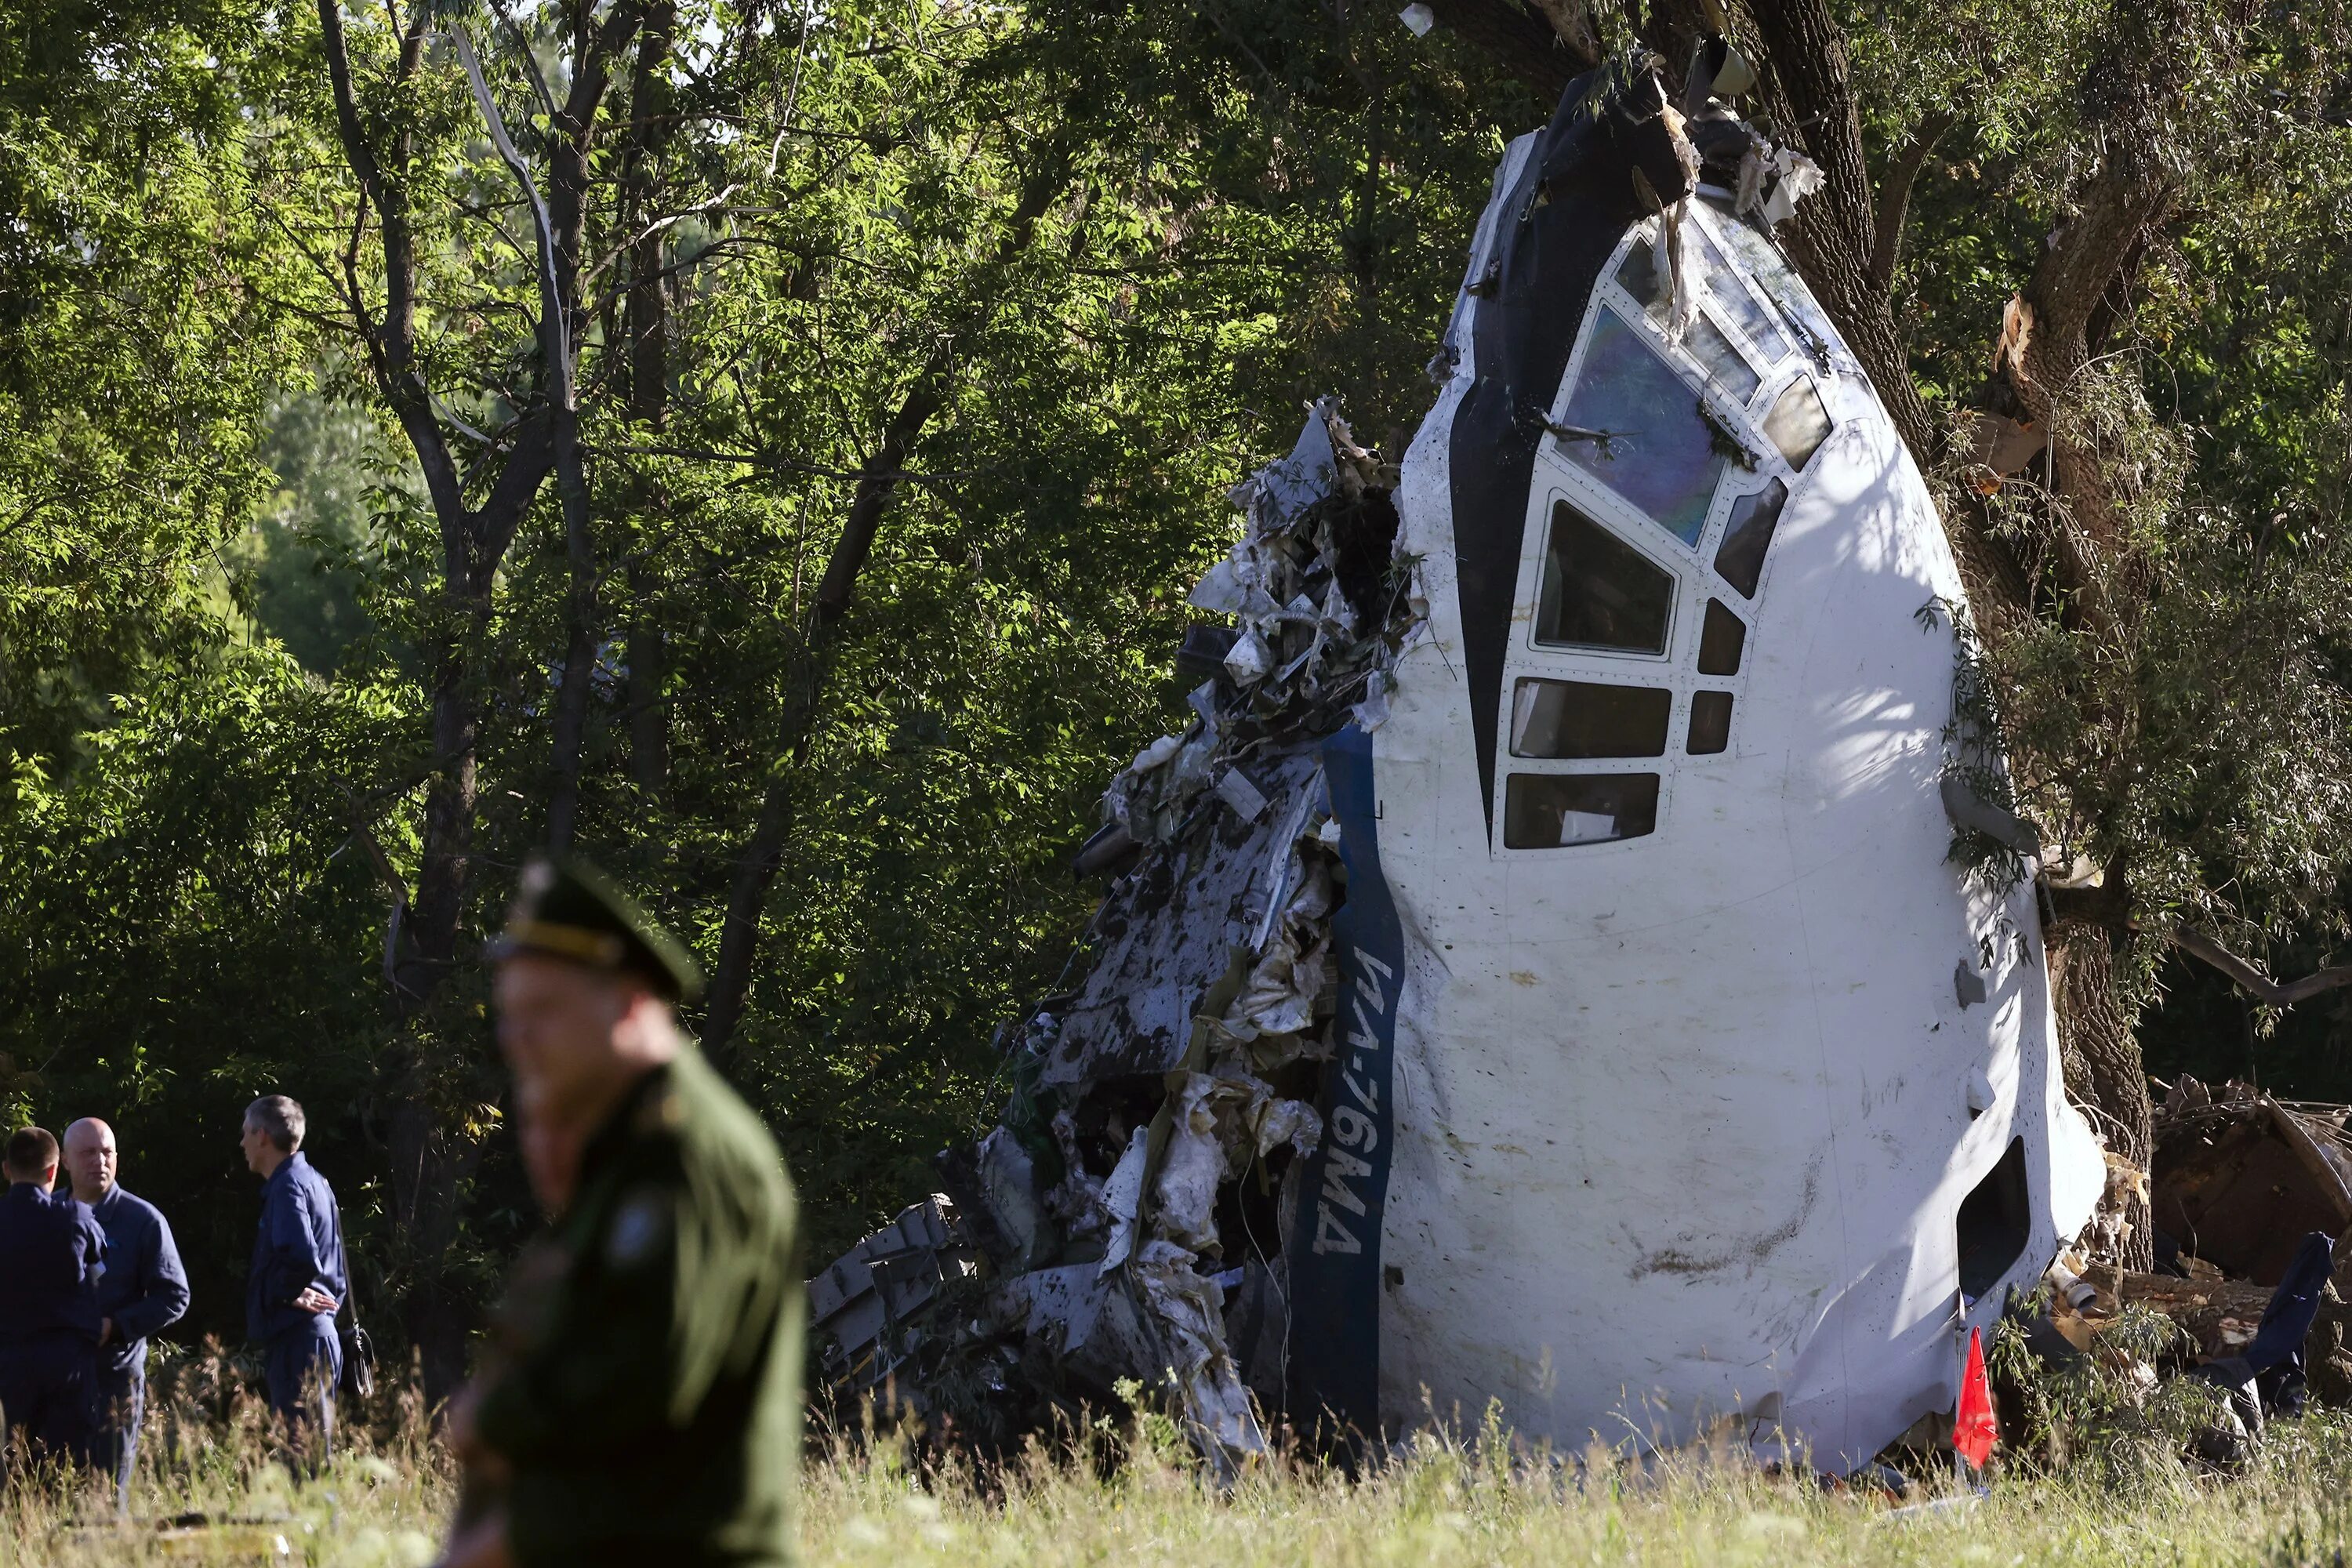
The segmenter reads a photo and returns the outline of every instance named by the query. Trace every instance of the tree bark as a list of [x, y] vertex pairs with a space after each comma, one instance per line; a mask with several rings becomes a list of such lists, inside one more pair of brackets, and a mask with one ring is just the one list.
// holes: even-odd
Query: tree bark
[[[667, 68], [676, 30], [676, 6], [670, 0], [658, 0], [647, 12], [630, 89], [631, 145], [624, 174], [624, 223], [640, 237], [630, 248], [630, 279], [624, 311], [627, 407], [630, 418], [657, 435], [666, 426], [669, 390], [667, 348], [670, 300], [663, 232], [656, 224], [661, 163], [670, 140], [672, 97]], [[632, 608], [626, 661], [629, 674], [626, 703], [630, 774], [640, 792], [658, 799], [668, 784], [668, 717], [666, 700], [667, 647], [653, 604], [659, 577], [641, 560], [627, 568]], [[660, 513], [660, 497], [652, 494], [650, 510]]]
[[[2070, 1099], [2094, 1111], [2096, 1129], [2108, 1149], [2146, 1173], [2150, 1170], [2153, 1145], [2152, 1106], [2132, 1022], [2119, 1003], [2112, 935], [2105, 926], [2060, 921], [2044, 933], [2065, 1081]], [[2116, 1263], [2129, 1270], [2146, 1272], [2154, 1267], [2152, 1217], [2144, 1190], [2126, 1205], [2123, 1217], [2132, 1226]]]
[[[577, 333], [564, 309], [577, 300], [578, 226], [576, 205], [542, 221], [542, 237], [571, 240], [541, 247], [541, 341], [551, 383], [506, 430], [507, 447], [481, 506], [472, 508], [415, 357], [416, 256], [405, 177], [414, 151], [409, 132], [394, 129], [382, 148], [361, 111], [339, 0], [317, 0], [338, 137], [361, 195], [379, 218], [385, 307], [380, 319], [370, 312], [353, 266], [347, 273], [345, 303], [365, 343], [372, 376], [415, 453], [442, 542], [441, 623], [426, 649], [433, 742], [416, 889], [406, 901], [389, 964], [394, 1002], [410, 1037], [384, 1072], [394, 1178], [390, 1187], [396, 1234], [411, 1262], [404, 1321], [422, 1359], [428, 1399], [438, 1401], [462, 1379], [467, 1321], [463, 1293], [446, 1278], [446, 1254], [457, 1235], [464, 1181], [480, 1150], [447, 1127], [442, 1115], [448, 1078], [464, 1068], [464, 1050], [426, 1020], [457, 964], [474, 863], [481, 718], [473, 649], [488, 625], [497, 571], [551, 470], [567, 468], [567, 523], [586, 521], [567, 353]], [[625, 4], [615, 10], [583, 51], [566, 119], [585, 154], [612, 51], [625, 47], [639, 12]], [[398, 29], [394, 87], [415, 82], [433, 12], [419, 3]]]

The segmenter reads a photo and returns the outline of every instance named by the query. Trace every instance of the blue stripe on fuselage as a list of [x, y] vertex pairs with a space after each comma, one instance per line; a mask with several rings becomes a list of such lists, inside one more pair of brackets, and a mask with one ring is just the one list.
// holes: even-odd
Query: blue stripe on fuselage
[[1339, 1012], [1331, 1026], [1334, 1051], [1320, 1101], [1325, 1131], [1321, 1143], [1307, 1163], [1293, 1227], [1287, 1400], [1292, 1420], [1301, 1430], [1343, 1440], [1370, 1438], [1380, 1431], [1378, 1399], [1381, 1228], [1392, 1142], [1392, 1059], [1402, 958], [1402, 928], [1380, 861], [1371, 739], [1352, 724], [1325, 743], [1323, 760], [1328, 803], [1339, 826], [1348, 889], [1332, 923], [1339, 966]]

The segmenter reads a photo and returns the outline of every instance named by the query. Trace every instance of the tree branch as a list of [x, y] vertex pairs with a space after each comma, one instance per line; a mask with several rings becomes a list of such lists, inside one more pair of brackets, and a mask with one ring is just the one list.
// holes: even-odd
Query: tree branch
[[1598, 53], [1581, 50], [1545, 18], [1506, 0], [1427, 0], [1438, 25], [1489, 55], [1495, 62], [1549, 100], [1558, 99], [1572, 79], [1599, 63]]
[[1875, 234], [1868, 270], [1870, 287], [1881, 295], [1890, 292], [1899, 261], [1911, 197], [1919, 175], [1934, 148], [1957, 122], [1957, 114], [1943, 110], [1930, 111], [1913, 131], [1882, 182], [1877, 201]]
[[[730, 893], [704, 1026], [704, 1045], [714, 1056], [725, 1050], [742, 1017], [767, 899], [796, 818], [798, 768], [842, 645], [841, 626], [907, 457], [948, 396], [958, 331], [943, 331], [913, 379], [877, 447], [862, 466], [849, 511], [804, 624], [803, 641], [780, 722], [772, 770]], [[1065, 142], [1049, 149], [1034, 167], [990, 268], [1000, 270], [1028, 247], [1037, 223], [1068, 182], [1075, 151]], [[994, 308], [984, 298], [962, 323], [967, 328]]]
[[2183, 928], [2168, 933], [2168, 941], [2174, 946], [2223, 973], [2243, 990], [2267, 1005], [2282, 1009], [2330, 991], [2352, 985], [2352, 964], [2334, 966], [2284, 984], [2273, 979], [2257, 965], [2201, 933]]
[[[460, 557], [465, 550], [463, 486], [414, 365], [415, 268], [404, 191], [386, 177], [360, 117], [339, 0], [317, 0], [340, 139], [362, 195], [378, 212], [386, 287], [384, 319], [370, 334], [380, 385], [415, 452], [442, 531], [445, 556]], [[403, 78], [414, 71], [422, 53], [421, 22], [402, 37], [401, 61]]]

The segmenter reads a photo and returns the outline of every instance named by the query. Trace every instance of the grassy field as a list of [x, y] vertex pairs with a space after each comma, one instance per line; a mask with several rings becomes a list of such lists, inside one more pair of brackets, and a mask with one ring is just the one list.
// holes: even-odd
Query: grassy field
[[[1298, 1467], [1268, 1468], [1222, 1489], [1207, 1483], [1165, 1431], [1129, 1434], [1127, 1462], [1106, 1479], [1097, 1465], [1038, 1456], [986, 1478], [910, 1466], [891, 1444], [813, 1464], [804, 1492], [803, 1561], [814, 1564], [1054, 1565], [1122, 1561], [1204, 1568], [1355, 1563], [1962, 1564], [2065, 1563], [2071, 1568], [2337, 1564], [2352, 1533], [2352, 1417], [2336, 1413], [2275, 1424], [2259, 1457], [2237, 1475], [2202, 1474], [2163, 1450], [2113, 1433], [2061, 1477], [1997, 1476], [1983, 1500], [1954, 1504], [1950, 1483], [1916, 1489], [1907, 1508], [1877, 1492], [1834, 1489], [1718, 1457], [1686, 1454], [1638, 1465], [1604, 1458], [1565, 1466], [1494, 1440], [1423, 1444], [1360, 1481]], [[50, 1565], [276, 1562], [410, 1568], [430, 1562], [452, 1490], [447, 1468], [408, 1420], [358, 1439], [325, 1477], [297, 1484], [274, 1462], [247, 1418], [214, 1431], [172, 1430], [134, 1498], [135, 1522], [115, 1522], [110, 1500], [54, 1486], [17, 1489], [0, 1521], [0, 1563]], [[215, 1522], [173, 1531], [155, 1521], [199, 1510]]]

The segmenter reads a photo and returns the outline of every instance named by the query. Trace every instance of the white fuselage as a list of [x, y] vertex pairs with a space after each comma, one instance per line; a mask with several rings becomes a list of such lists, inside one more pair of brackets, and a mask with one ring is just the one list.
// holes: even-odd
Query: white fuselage
[[[1400, 555], [1417, 556], [1427, 629], [1397, 665], [1391, 715], [1371, 738], [1381, 862], [1404, 931], [1381, 1257], [1380, 1404], [1383, 1426], [1478, 1415], [1492, 1398], [1517, 1433], [1562, 1444], [1684, 1441], [1730, 1417], [1759, 1443], [1795, 1438], [1830, 1468], [1862, 1461], [1924, 1413], [1950, 1407], [1967, 1323], [1989, 1324], [2008, 1285], [2029, 1287], [2092, 1209], [2104, 1172], [2095, 1139], [2065, 1101], [2032, 887], [1988, 891], [1947, 859], [1953, 831], [1941, 805], [1962, 585], [1927, 489], [1873, 391], [1793, 275], [1717, 202], [1692, 200], [1684, 286], [1706, 285], [1682, 345], [1728, 343], [1752, 374], [1713, 374], [1668, 336], [1668, 307], [1643, 304], [1615, 281], [1633, 247], [1656, 244], [1656, 219], [1636, 226], [1603, 273], [1559, 388], [1529, 489], [1488, 786], [1472, 734], [1449, 491], [1451, 413], [1477, 374], [1469, 291], [1456, 306], [1453, 377], [1402, 465]], [[1648, 352], [1727, 426], [1718, 462], [1665, 451], [1578, 384], [1589, 363]], [[1722, 552], [1736, 504], [1778, 482], [1787, 493], [1757, 575]], [[1960, 1209], [1982, 1183], [1970, 1237], [1981, 1255], [1963, 1310]], [[1958, 970], [1978, 975], [1985, 999], [1963, 1005]], [[1718, 631], [1700, 668], [1711, 600]]]

